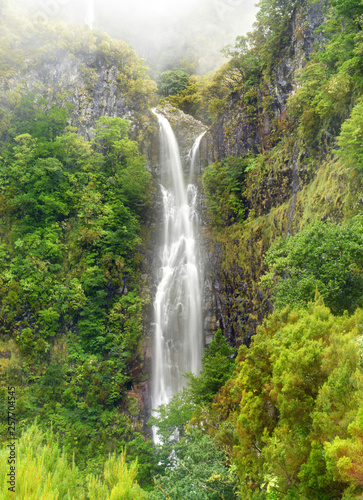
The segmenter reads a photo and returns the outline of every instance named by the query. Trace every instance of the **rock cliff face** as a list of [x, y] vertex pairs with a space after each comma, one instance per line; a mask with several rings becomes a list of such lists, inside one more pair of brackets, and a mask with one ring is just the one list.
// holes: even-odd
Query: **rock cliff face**
[[194, 143], [198, 136], [207, 130], [207, 127], [199, 121], [168, 104], [158, 109], [169, 121], [176, 137], [180, 152], [183, 170], [187, 176], [190, 171], [191, 160], [190, 153]]
[[[268, 172], [249, 176], [246, 192], [246, 213], [253, 213], [252, 220], [244, 230], [236, 229], [234, 238], [228, 241], [214, 237], [210, 240], [207, 255], [206, 279], [209, 291], [207, 329], [214, 330], [218, 327], [222, 328], [226, 336], [233, 345], [248, 344], [258, 325], [273, 307], [269, 296], [264, 296], [258, 286], [259, 279], [264, 270], [263, 257], [273, 238], [293, 233], [296, 228], [295, 219], [300, 192], [314, 179], [316, 173], [309, 168], [308, 160], [297, 144], [290, 144]], [[279, 127], [287, 127], [285, 107], [287, 99], [297, 89], [299, 72], [310, 58], [314, 46], [322, 42], [321, 35], [314, 32], [324, 20], [324, 2], [313, 4], [303, 3], [294, 10], [290, 24], [289, 42], [272, 69], [268, 78], [262, 77], [258, 90], [247, 96], [237, 91], [230, 96], [224, 110], [220, 114], [210, 130], [209, 139], [210, 155], [213, 161], [220, 160], [229, 155], [243, 157], [250, 153], [257, 155], [271, 146], [271, 131]]]
[[[269, 80], [264, 81], [256, 95], [246, 97], [245, 95], [237, 92], [232, 94], [225, 109], [219, 116], [211, 130], [213, 139], [212, 152], [213, 159], [221, 159], [229, 155], [238, 156], [244, 156], [250, 152], [257, 154], [260, 153], [271, 130], [271, 122], [274, 117], [283, 120], [286, 100], [294, 91], [298, 85], [297, 80], [300, 71], [309, 59], [315, 44], [320, 44], [322, 40], [321, 35], [314, 32], [324, 21], [323, 2], [311, 4], [303, 2], [301, 6], [295, 10], [291, 22], [289, 46], [281, 53], [280, 62], [273, 67]], [[267, 110], [263, 103], [267, 97], [269, 103]]]
[[75, 43], [73, 48], [69, 41], [61, 40], [56, 47], [46, 45], [43, 53], [38, 51], [35, 56], [23, 61], [21, 69], [0, 81], [0, 104], [3, 109], [10, 109], [23, 96], [30, 92], [49, 101], [49, 108], [53, 103], [60, 107], [66, 104], [69, 110], [69, 124], [77, 128], [79, 134], [88, 139], [92, 138], [96, 120], [103, 116], [124, 118], [130, 122], [130, 137], [139, 143], [141, 152], [147, 157], [150, 144], [155, 139], [156, 127], [156, 120], [149, 107], [153, 98], [155, 85], [146, 75], [132, 48], [122, 42], [114, 42], [115, 46], [110, 46], [107, 41], [98, 42], [89, 32], [87, 41]]

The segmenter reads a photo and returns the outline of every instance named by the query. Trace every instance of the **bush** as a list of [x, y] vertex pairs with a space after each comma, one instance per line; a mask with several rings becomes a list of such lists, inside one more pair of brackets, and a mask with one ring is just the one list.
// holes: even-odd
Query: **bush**
[[238, 158], [229, 156], [220, 162], [213, 163], [206, 168], [203, 177], [203, 187], [207, 196], [206, 203], [208, 216], [211, 222], [218, 226], [222, 226], [231, 224], [235, 222], [244, 220], [245, 210], [244, 197], [246, 172], [248, 171], [248, 159], [244, 158]]
[[135, 480], [137, 473], [137, 462], [127, 465], [124, 451], [120, 456], [110, 455], [105, 464], [102, 478], [92, 475], [85, 477], [72, 461], [68, 460], [51, 433], [43, 434], [35, 424], [27, 429], [16, 443], [16, 479], [15, 493], [9, 490], [8, 475], [10, 469], [8, 463], [9, 449], [6, 445], [0, 451], [0, 483], [3, 494], [2, 498], [10, 500], [15, 497], [20, 500], [37, 500], [41, 498], [58, 498], [63, 500], [82, 499], [88, 498], [92, 500], [101, 499], [105, 500], [118, 499], [140, 500], [147, 497]]
[[166, 97], [170, 95], [175, 95], [186, 89], [188, 85], [189, 80], [189, 76], [186, 72], [179, 70], [171, 70], [165, 72], [160, 75], [157, 81], [158, 87], [158, 91], [160, 95]]
[[279, 310], [287, 305], [306, 307], [309, 301], [313, 300], [317, 289], [323, 297], [326, 304], [334, 314], [341, 314], [345, 310], [352, 312], [359, 306], [363, 305], [362, 291], [363, 287], [363, 247], [362, 243], [363, 233], [363, 216], [357, 216], [344, 225], [337, 224], [330, 222], [314, 222], [289, 239], [283, 238], [274, 243], [266, 254], [265, 261], [271, 271], [262, 278], [263, 283], [273, 288], [275, 299], [275, 305]]
[[349, 167], [363, 173], [363, 100], [361, 99], [353, 109], [351, 117], [343, 123], [340, 134], [337, 139], [337, 142], [341, 149], [337, 153], [343, 163]]

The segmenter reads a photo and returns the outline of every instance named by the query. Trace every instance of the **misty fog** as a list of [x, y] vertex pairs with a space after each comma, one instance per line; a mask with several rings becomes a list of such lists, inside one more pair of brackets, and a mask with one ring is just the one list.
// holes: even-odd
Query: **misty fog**
[[233, 41], [237, 35], [242, 35], [251, 30], [256, 11], [253, 0], [153, 0], [24, 0], [14, 0], [10, 3], [22, 10], [25, 15], [45, 20], [58, 19], [72, 23], [89, 24], [92, 28], [104, 31], [115, 38], [124, 40], [134, 47], [139, 56], [145, 59], [154, 75], [158, 72], [173, 68], [184, 58], [194, 62], [195, 72], [203, 74], [218, 67], [225, 60], [219, 50]]

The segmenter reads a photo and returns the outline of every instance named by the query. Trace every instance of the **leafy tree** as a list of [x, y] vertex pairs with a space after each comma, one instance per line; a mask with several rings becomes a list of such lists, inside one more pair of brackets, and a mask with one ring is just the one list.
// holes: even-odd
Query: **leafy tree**
[[170, 95], [175, 95], [186, 89], [189, 81], [189, 74], [181, 70], [170, 70], [160, 74], [157, 81], [158, 85], [158, 91], [160, 95], [166, 97]]
[[358, 0], [334, 0], [332, 3], [338, 14], [343, 16], [347, 19], [351, 20], [353, 19], [359, 22], [359, 18], [363, 13], [363, 8], [361, 4]]
[[[203, 405], [209, 405], [215, 394], [231, 375], [234, 368], [234, 362], [233, 358], [234, 348], [230, 347], [224, 338], [222, 332], [218, 330], [213, 341], [209, 345], [202, 359], [203, 371], [199, 376], [189, 373], [185, 374], [188, 381], [188, 386], [175, 395], [167, 405], [160, 405], [157, 410], [157, 415], [152, 416], [149, 420], [148, 425], [156, 426], [156, 430], [161, 443], [155, 446], [156, 459], [158, 464], [154, 469], [157, 474], [156, 484], [158, 489], [165, 492], [172, 498], [178, 498], [178, 495], [185, 494], [189, 498], [233, 498], [233, 493], [235, 482], [233, 471], [229, 472], [224, 463], [223, 452], [217, 449], [210, 437], [199, 430], [188, 424]], [[192, 469], [192, 483], [188, 485], [188, 473]], [[159, 498], [159, 494], [155, 493], [151, 498]], [[208, 459], [210, 454], [215, 456], [213, 460]]]
[[147, 498], [147, 495], [136, 482], [137, 470], [137, 460], [130, 465], [126, 463], [125, 455], [123, 453], [120, 458], [115, 455], [111, 455], [105, 464], [103, 478], [103, 480], [90, 474], [87, 478], [88, 495], [90, 500], [97, 500], [101, 498], [108, 500], [119, 498], [121, 499], [140, 500]]
[[69, 117], [69, 113], [72, 109], [72, 105], [68, 104], [63, 107], [59, 107], [54, 104], [51, 105], [45, 98], [38, 96], [34, 92], [29, 92], [23, 96], [14, 111], [14, 116], [11, 127], [8, 134], [13, 137], [27, 133], [43, 142], [53, 140], [64, 131]]
[[178, 94], [168, 96], [165, 100], [175, 107], [183, 111], [184, 113], [189, 114], [206, 124], [211, 124], [211, 116], [208, 110], [209, 104], [208, 86], [212, 75], [208, 74], [201, 77], [193, 74], [189, 79], [187, 87], [179, 92]]
[[185, 427], [191, 418], [195, 409], [195, 405], [192, 399], [191, 392], [188, 388], [184, 388], [172, 397], [170, 402], [166, 405], [160, 405], [157, 409], [158, 416], [154, 415], [149, 419], [148, 424], [150, 426], [156, 426], [158, 435], [161, 439], [164, 445], [176, 438], [176, 440], [185, 435]]
[[232, 374], [234, 369], [234, 358], [235, 349], [228, 344], [223, 335], [221, 330], [218, 330], [213, 340], [207, 348], [202, 360], [202, 365], [203, 369], [200, 375], [197, 376], [190, 372], [184, 374], [188, 381], [192, 401], [196, 404], [212, 401], [213, 397]]
[[287, 305], [305, 306], [313, 299], [317, 288], [332, 312], [339, 314], [346, 311], [353, 312], [355, 308], [362, 305], [362, 296], [361, 292], [363, 284], [362, 267], [363, 258], [362, 249], [362, 216], [357, 216], [343, 225], [327, 222], [313, 222], [289, 239], [283, 238], [276, 242], [266, 254], [265, 260], [271, 271], [261, 280], [266, 284], [273, 287], [276, 307], [281, 308]]
[[[135, 480], [137, 472], [137, 461], [127, 466], [124, 452], [119, 456], [111, 455], [106, 462], [102, 479], [94, 475], [89, 475], [85, 477], [72, 461], [69, 461], [52, 434], [48, 433], [43, 434], [34, 423], [22, 435], [16, 443], [16, 469], [15, 494], [16, 498], [30, 500], [42, 498], [81, 499], [99, 499], [110, 500], [116, 498], [140, 499], [146, 498], [146, 494], [141, 489]], [[14, 492], [9, 490], [9, 467], [8, 463], [9, 453], [9, 448], [5, 445], [1, 450], [0, 480], [4, 499], [14, 498]]]
[[191, 429], [188, 434], [174, 445], [173, 452], [172, 465], [166, 469], [164, 473], [159, 475], [155, 479], [156, 490], [148, 495], [149, 499], [169, 498], [175, 500], [182, 498], [203, 500], [218, 499], [235, 499], [235, 493], [236, 479], [234, 473], [225, 466], [223, 453], [217, 448], [209, 436], [196, 429]]
[[231, 70], [235, 69], [238, 71], [243, 82], [244, 89], [247, 90], [258, 83], [261, 76], [261, 61], [259, 55], [256, 56], [247, 37], [243, 36], [237, 36], [234, 46], [227, 46], [222, 51], [226, 57], [230, 57], [231, 59], [228, 64]]
[[[322, 499], [341, 498], [344, 491], [360, 493], [361, 487], [356, 479], [359, 475], [360, 438], [353, 443], [353, 436], [359, 436], [359, 421], [362, 402], [362, 391], [358, 381], [361, 377], [361, 326], [362, 310], [358, 309], [354, 316], [335, 317], [322, 303], [321, 298], [318, 303], [309, 305], [308, 310], [291, 310], [275, 311], [258, 330], [249, 348], [241, 347], [236, 363], [236, 374], [217, 395], [213, 406], [216, 417], [222, 412], [226, 422], [212, 433], [224, 446], [229, 445], [228, 454], [239, 478], [241, 495], [245, 498], [259, 498], [259, 491], [267, 491], [266, 498], [311, 498], [315, 495]], [[229, 426], [233, 429], [233, 439], [228, 442], [225, 438]], [[203, 424], [212, 428], [216, 423], [212, 421]]]
[[336, 436], [333, 442], [326, 442], [324, 447], [327, 457], [327, 465], [333, 476], [337, 480], [346, 481], [355, 485], [362, 485], [363, 469], [362, 463], [363, 457], [363, 422], [362, 418], [363, 412], [363, 406], [360, 400], [360, 406], [355, 420], [348, 426], [348, 435], [343, 438]]

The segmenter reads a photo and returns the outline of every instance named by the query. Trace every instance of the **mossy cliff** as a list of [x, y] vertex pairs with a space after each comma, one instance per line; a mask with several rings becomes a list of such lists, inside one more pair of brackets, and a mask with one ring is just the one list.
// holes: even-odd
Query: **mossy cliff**
[[[325, 27], [329, 5], [325, 3], [285, 2], [286, 14], [279, 27], [281, 43], [273, 48], [272, 41], [261, 36], [261, 31], [274, 22], [273, 8], [268, 18], [265, 12], [261, 12], [256, 27], [247, 44], [237, 43], [231, 60], [220, 72], [218, 82], [235, 81], [234, 87], [227, 97], [211, 100], [215, 118], [210, 130], [212, 156], [218, 172], [231, 157], [242, 159], [239, 170], [243, 179], [239, 193], [239, 202], [243, 207], [243, 211], [224, 222], [218, 221], [209, 202], [209, 222], [205, 228], [205, 235], [209, 244], [209, 273], [215, 312], [209, 323], [222, 328], [232, 344], [250, 343], [250, 339], [265, 316], [273, 310], [273, 302], [269, 289], [261, 286], [260, 279], [266, 270], [264, 257], [272, 242], [282, 236], [291, 236], [313, 220], [328, 220], [343, 222], [361, 210], [361, 175], [337, 159], [335, 138], [339, 133], [340, 125], [349, 114], [350, 105], [360, 95], [352, 87], [342, 96], [333, 85], [342, 86], [335, 72], [320, 73], [321, 80], [311, 80], [311, 73], [324, 62], [319, 61], [320, 49], [329, 50], [331, 34]], [[314, 101], [314, 88], [320, 84], [333, 103], [341, 107], [331, 121], [327, 115], [324, 120], [316, 113], [315, 123], [305, 95], [310, 91], [310, 103]], [[213, 187], [209, 178], [205, 178], [207, 194], [213, 196]], [[333, 115], [334, 104], [320, 102], [320, 106], [331, 106]]]
[[19, 19], [4, 10], [1, 38], [3, 49], [1, 56], [3, 70], [0, 76], [0, 84], [3, 131], [9, 122], [11, 114], [23, 97], [31, 93], [46, 100], [49, 106], [67, 107], [69, 114], [68, 124], [77, 128], [79, 134], [88, 139], [93, 139], [95, 122], [102, 116], [119, 117], [129, 120], [130, 126], [130, 137], [139, 143], [141, 152], [147, 155], [148, 148], [155, 134], [155, 119], [150, 110], [155, 94], [156, 84], [147, 76], [147, 69], [131, 47], [122, 41], [115, 41], [102, 32], [90, 31], [88, 27], [74, 26], [70, 28], [65, 25]]
[[215, 160], [221, 159], [229, 155], [244, 156], [249, 153], [259, 154], [271, 145], [278, 133], [278, 129], [283, 127], [283, 122], [286, 115], [285, 110], [287, 98], [296, 90], [298, 83], [297, 79], [301, 70], [310, 59], [312, 51], [322, 43], [322, 35], [315, 32], [324, 20], [324, 3], [295, 2], [290, 14], [284, 37], [284, 45], [276, 46], [273, 55], [273, 60], [269, 61], [269, 66], [263, 71], [256, 71], [254, 85], [248, 84], [239, 89], [235, 87], [214, 120], [211, 130], [213, 136], [212, 155]]
[[[153, 83], [130, 46], [84, 28], [14, 19], [0, 0], [0, 207], [0, 301], [1, 437], [7, 448], [8, 394], [16, 393], [17, 438], [36, 419], [41, 430], [29, 428], [20, 441], [34, 440], [41, 454], [51, 449], [61, 478], [73, 478], [72, 492], [87, 484], [88, 493], [109, 498], [126, 485], [119, 470], [130, 476], [135, 499], [143, 495], [135, 483], [136, 464], [124, 465], [138, 458], [138, 481], [151, 491], [149, 498], [219, 497], [275, 500], [285, 498], [362, 498], [362, 311], [362, 261], [362, 201], [363, 143], [363, 8], [359, 0], [336, 0], [324, 3], [282, 0], [261, 0], [255, 30], [228, 49], [230, 60], [212, 76], [192, 77], [189, 86], [169, 101], [211, 124], [201, 143], [198, 183], [203, 224], [202, 251], [206, 265], [204, 291], [204, 331], [210, 344], [202, 359], [203, 373], [186, 375], [189, 384], [153, 419], [165, 438], [162, 447], [152, 446], [146, 421], [150, 407], [149, 384], [154, 297], [160, 264], [157, 252], [161, 219], [159, 127], [151, 108], [156, 105]], [[187, 177], [192, 144], [206, 126], [169, 105], [158, 109], [167, 116], [177, 136]], [[51, 427], [65, 451], [64, 458], [52, 437], [42, 433]], [[39, 470], [43, 478], [50, 474], [48, 465]], [[44, 485], [53, 494], [54, 477]], [[1, 476], [6, 483], [5, 460]]]

